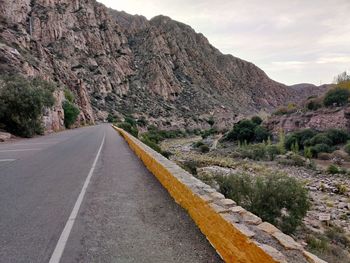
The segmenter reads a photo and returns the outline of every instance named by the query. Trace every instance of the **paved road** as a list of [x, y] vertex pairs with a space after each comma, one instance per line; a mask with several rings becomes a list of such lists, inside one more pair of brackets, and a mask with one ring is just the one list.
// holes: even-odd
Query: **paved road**
[[[135, 156], [121, 137], [108, 125], [101, 125], [62, 132], [32, 139], [0, 144], [0, 262], [48, 262], [55, 251], [62, 249], [62, 256], [59, 262], [163, 262], [221, 262], [213, 249], [183, 209], [176, 205], [168, 194]], [[69, 220], [74, 206], [78, 204], [78, 200], [90, 172], [91, 178], [75, 220]], [[65, 232], [67, 221], [74, 222], [71, 231]], [[62, 232], [68, 233], [68, 241], [62, 243]], [[101, 150], [98, 160], [96, 157], [100, 146]]]

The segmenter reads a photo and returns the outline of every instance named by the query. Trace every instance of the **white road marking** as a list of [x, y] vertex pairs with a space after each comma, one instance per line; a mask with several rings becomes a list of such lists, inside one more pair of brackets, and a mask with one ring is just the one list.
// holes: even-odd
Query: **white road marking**
[[53, 253], [50, 259], [49, 263], [59, 263], [66, 245], [73, 226], [75, 221], [82, 202], [86, 192], [88, 186], [96, 166], [98, 160], [102, 150], [105, 140], [105, 134], [104, 136], [98, 151], [91, 168], [87, 177], [85, 181], [82, 189], [75, 204], [71, 213], [61, 234], [57, 244]]
[[0, 150], [0, 152], [15, 152], [28, 151], [32, 151], [41, 150], [41, 148], [29, 148], [27, 149], [10, 149]]
[[0, 159], [0, 162], [11, 162], [16, 161], [16, 159]]
[[19, 146], [34, 145], [44, 145], [53, 144], [57, 142], [44, 142], [42, 143], [24, 143], [10, 144], [7, 146]]

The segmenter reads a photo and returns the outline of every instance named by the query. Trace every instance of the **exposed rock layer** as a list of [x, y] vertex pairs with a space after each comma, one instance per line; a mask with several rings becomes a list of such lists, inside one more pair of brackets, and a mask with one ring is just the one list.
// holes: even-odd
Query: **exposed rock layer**
[[[268, 111], [289, 101], [298, 101], [300, 92], [269, 79], [265, 73], [253, 64], [229, 55], [224, 55], [214, 48], [202, 34], [197, 34], [191, 27], [162, 16], [156, 17], [149, 21], [145, 18], [111, 10], [93, 0], [0, 0], [0, 73], [10, 73], [17, 72], [29, 76], [39, 76], [66, 86], [74, 92], [81, 111], [79, 123], [92, 123], [97, 119], [104, 119], [108, 112], [117, 115], [133, 114], [137, 116], [143, 115], [160, 126], [193, 128], [207, 126], [208, 117], [213, 115], [220, 127], [230, 124], [241, 114], [247, 115], [262, 111]], [[62, 129], [62, 108], [57, 104], [47, 117], [51, 122], [48, 129]]]
[[299, 112], [293, 113], [288, 115], [276, 116], [271, 116], [265, 125], [272, 131], [277, 134], [280, 129], [282, 129], [286, 132], [290, 132], [301, 129], [309, 128], [314, 129], [319, 131], [323, 131], [334, 128], [350, 131], [350, 108], [346, 107], [341, 108], [323, 108], [316, 111], [310, 111], [305, 113]]

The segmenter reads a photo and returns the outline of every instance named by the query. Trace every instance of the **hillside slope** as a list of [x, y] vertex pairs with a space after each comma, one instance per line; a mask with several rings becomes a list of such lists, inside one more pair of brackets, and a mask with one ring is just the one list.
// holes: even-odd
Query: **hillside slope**
[[[119, 116], [131, 114], [137, 117], [144, 116], [152, 122], [165, 128], [176, 127], [196, 128], [206, 126], [209, 116], [213, 116], [219, 126], [229, 125], [240, 115], [247, 115], [262, 111], [270, 111], [277, 106], [292, 101], [300, 101], [300, 92], [272, 80], [260, 69], [251, 63], [229, 55], [224, 55], [209, 43], [202, 34], [198, 34], [189, 26], [172, 20], [168, 17], [158, 16], [149, 21], [145, 18], [111, 10], [94, 0], [20, 0], [16, 1], [0, 0], [0, 73], [19, 73], [29, 76], [40, 76], [66, 86], [76, 94], [78, 104], [81, 110], [80, 123], [92, 123], [96, 120], [104, 120], [109, 113]], [[47, 115], [47, 129], [57, 129], [61, 124], [53, 116], [62, 116], [61, 102], [63, 98], [62, 94], [56, 94], [58, 101], [56, 107]]]

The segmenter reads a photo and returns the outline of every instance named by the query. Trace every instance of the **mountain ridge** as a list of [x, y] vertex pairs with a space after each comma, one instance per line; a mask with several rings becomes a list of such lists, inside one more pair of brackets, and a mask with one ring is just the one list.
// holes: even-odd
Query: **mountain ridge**
[[[218, 126], [224, 127], [231, 124], [243, 116], [263, 112], [269, 112], [280, 105], [290, 102], [298, 102], [301, 98], [299, 93], [285, 85], [271, 80], [265, 72], [251, 63], [230, 55], [224, 55], [208, 41], [203, 34], [197, 33], [189, 26], [165, 16], [157, 16], [149, 20], [142, 16], [129, 14], [109, 9], [94, 0], [60, 0], [23, 0], [17, 1], [1, 0], [0, 5], [0, 68], [3, 73], [18, 73], [28, 76], [37, 76], [57, 82], [73, 91], [81, 112], [78, 122], [82, 124], [92, 123], [96, 120], [103, 120], [110, 114], [120, 117], [131, 115], [137, 118], [144, 117], [151, 123], [164, 128], [185, 128], [190, 129], [208, 127], [207, 119], [213, 116]], [[46, 116], [46, 130], [54, 130], [63, 128], [61, 103], [64, 98], [61, 90], [56, 93], [57, 104]]]

